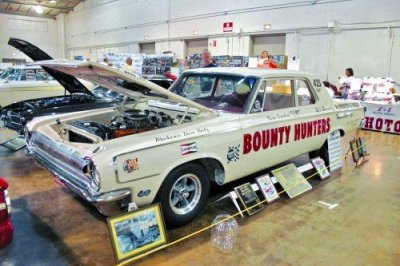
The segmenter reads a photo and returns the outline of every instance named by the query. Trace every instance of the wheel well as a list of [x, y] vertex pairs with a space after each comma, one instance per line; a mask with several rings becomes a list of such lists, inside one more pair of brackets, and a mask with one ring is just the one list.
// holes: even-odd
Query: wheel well
[[174, 168], [173, 170], [181, 166], [186, 164], [195, 163], [199, 164], [204, 167], [210, 180], [211, 181], [215, 182], [220, 185], [224, 184], [225, 176], [225, 171], [223, 166], [217, 159], [211, 158], [199, 158], [201, 159], [196, 159], [185, 163]]

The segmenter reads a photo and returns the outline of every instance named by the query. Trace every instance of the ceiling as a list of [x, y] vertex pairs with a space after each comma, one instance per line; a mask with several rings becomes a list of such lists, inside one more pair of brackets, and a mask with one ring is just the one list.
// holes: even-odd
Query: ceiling
[[[52, 18], [54, 19], [58, 14], [63, 13], [67, 13], [73, 10], [75, 6], [84, 1], [85, 0], [58, 0], [54, 1], [46, 0], [0, 0], [0, 14], [9, 14], [27, 16], [35, 17]], [[37, 6], [41, 6], [42, 12], [41, 14], [37, 12]]]

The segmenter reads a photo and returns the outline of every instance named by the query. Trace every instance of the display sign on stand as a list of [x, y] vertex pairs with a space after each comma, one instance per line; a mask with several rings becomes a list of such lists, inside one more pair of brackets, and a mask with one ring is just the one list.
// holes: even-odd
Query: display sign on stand
[[351, 152], [353, 160], [356, 164], [359, 162], [360, 158], [364, 158], [363, 159], [368, 155], [365, 138], [361, 137], [363, 138], [354, 138], [354, 139], [350, 141], [350, 147], [349, 152]]
[[321, 179], [325, 179], [329, 177], [330, 175], [330, 174], [325, 164], [325, 162], [322, 158], [318, 157], [314, 158], [312, 158], [311, 161], [313, 165], [317, 171]]
[[290, 198], [293, 198], [311, 189], [312, 187], [308, 181], [304, 177], [301, 172], [300, 172], [293, 163], [271, 171], [276, 178]]
[[269, 203], [279, 199], [279, 195], [274, 185], [273, 184], [271, 179], [269, 175], [267, 174], [268, 175], [261, 176], [256, 178], [256, 181], [263, 195], [267, 201]]
[[330, 170], [331, 172], [336, 170], [342, 168], [343, 164], [342, 162], [343, 154], [341, 143], [340, 131], [337, 130], [329, 134], [328, 141], [328, 148], [329, 158], [330, 166], [329, 164]]
[[246, 183], [244, 184], [239, 186], [234, 188], [234, 189], [238, 196], [241, 202], [246, 209], [248, 214], [251, 215], [263, 209], [265, 207], [261, 204], [257, 204], [260, 203], [260, 200], [253, 189], [250, 183]]

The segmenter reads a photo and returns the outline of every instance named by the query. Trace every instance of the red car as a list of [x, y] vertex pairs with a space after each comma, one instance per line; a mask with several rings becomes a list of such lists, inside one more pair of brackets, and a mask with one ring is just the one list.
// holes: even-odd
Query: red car
[[9, 244], [12, 241], [13, 237], [13, 233], [14, 229], [10, 219], [11, 209], [11, 204], [10, 199], [7, 192], [8, 184], [4, 179], [0, 178], [0, 248], [2, 248]]

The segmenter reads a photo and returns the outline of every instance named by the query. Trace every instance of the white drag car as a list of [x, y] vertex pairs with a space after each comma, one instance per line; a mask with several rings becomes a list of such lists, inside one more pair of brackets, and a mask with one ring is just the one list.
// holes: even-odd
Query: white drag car
[[357, 128], [363, 116], [363, 110], [359, 103], [342, 103], [336, 107], [321, 83], [320, 79], [312, 74], [282, 70], [264, 70], [241, 68], [211, 68], [186, 71], [169, 91], [143, 79], [133, 77], [99, 64], [86, 62], [44, 61], [36, 64], [58, 70], [106, 87], [130, 97], [122, 105], [110, 108], [37, 118], [27, 125], [25, 132], [30, 153], [50, 171], [60, 183], [96, 206], [102, 214], [111, 215], [126, 210], [129, 203], [133, 202], [140, 207], [156, 202], [161, 202], [165, 219], [168, 224], [177, 226], [188, 223], [197, 216], [205, 204], [212, 182], [222, 185], [275, 165], [302, 154], [312, 152], [320, 155], [328, 163], [326, 139], [331, 131], [340, 130], [342, 134]]

